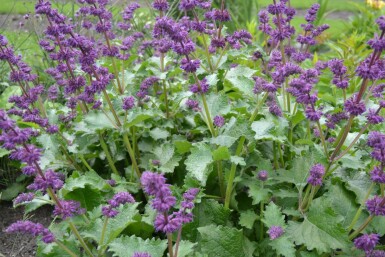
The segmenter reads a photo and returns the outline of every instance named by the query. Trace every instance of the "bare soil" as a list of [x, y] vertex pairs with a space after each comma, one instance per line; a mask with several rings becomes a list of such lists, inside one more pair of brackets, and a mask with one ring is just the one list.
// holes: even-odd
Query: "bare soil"
[[22, 207], [14, 208], [12, 207], [12, 203], [8, 202], [0, 202], [0, 257], [31, 257], [36, 256], [36, 239], [30, 235], [22, 234], [8, 234], [4, 232], [7, 227], [18, 220], [21, 220], [25, 219], [40, 223], [47, 227], [48, 227], [51, 222], [52, 207], [48, 206], [44, 206], [31, 213], [24, 217], [24, 211]]

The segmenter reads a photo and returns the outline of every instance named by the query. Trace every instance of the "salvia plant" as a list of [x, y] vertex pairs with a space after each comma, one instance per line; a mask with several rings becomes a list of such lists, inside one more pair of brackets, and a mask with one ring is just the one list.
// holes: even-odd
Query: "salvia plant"
[[[14, 199], [15, 207], [23, 204], [26, 214], [46, 204], [52, 206], [52, 224], [47, 227], [27, 220], [18, 221], [6, 228], [5, 233], [26, 233], [38, 237], [37, 256], [119, 256], [123, 257], [244, 256], [385, 256], [381, 241], [385, 233], [385, 151], [384, 116], [385, 62], [382, 53], [385, 48], [385, 16], [376, 18], [377, 34], [358, 43], [348, 34], [344, 43], [326, 45], [318, 43], [330, 26], [317, 22], [318, 4], [311, 5], [298, 32], [291, 23], [296, 13], [288, 0], [275, 0], [258, 14], [257, 33], [253, 36], [245, 29], [230, 31], [231, 17], [224, 0], [214, 9], [210, 0], [151, 1], [141, 6], [135, 2], [129, 3], [119, 15], [112, 14], [109, 0], [77, 0], [77, 13], [71, 19], [52, 7], [50, 1], [38, 0], [34, 9], [46, 27], [39, 43], [51, 65], [43, 72], [35, 72], [4, 36], [0, 34], [0, 60], [9, 66], [8, 87], [2, 97], [14, 93], [0, 111], [0, 142], [10, 159], [20, 162], [19, 169], [31, 179], [26, 191]], [[361, 55], [343, 49], [348, 44], [357, 45]]]

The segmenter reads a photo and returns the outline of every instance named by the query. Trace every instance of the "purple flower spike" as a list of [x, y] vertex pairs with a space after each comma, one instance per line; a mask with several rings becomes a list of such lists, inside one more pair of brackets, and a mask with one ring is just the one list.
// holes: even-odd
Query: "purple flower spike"
[[378, 167], [373, 167], [375, 168], [371, 171], [370, 176], [371, 174], [371, 179], [373, 182], [385, 184], [385, 174], [381, 168], [382, 167], [376, 166]]
[[109, 205], [114, 208], [118, 207], [121, 204], [130, 203], [134, 203], [135, 201], [131, 194], [127, 192], [120, 192], [116, 194], [115, 194], [112, 199], [108, 201]]
[[200, 60], [188, 60], [185, 58], [184, 57], [181, 61], [181, 66], [180, 66], [185, 72], [192, 73], [196, 72], [197, 70], [200, 66]]
[[164, 233], [172, 233], [176, 231], [180, 228], [182, 224], [182, 220], [178, 217], [176, 217], [173, 215], [168, 215], [168, 216], [162, 213], [159, 213], [156, 218], [155, 221], [154, 225], [156, 230], [158, 231], [162, 231]]
[[13, 201], [14, 205], [20, 204], [22, 203], [29, 202], [33, 200], [35, 196], [34, 193], [22, 193], [18, 195]]
[[268, 233], [271, 240], [273, 240], [280, 237], [284, 232], [283, 228], [279, 226], [271, 226], [269, 230], [266, 232]]
[[225, 123], [225, 118], [222, 116], [215, 116], [213, 122], [213, 124], [217, 127], [222, 127]]
[[132, 96], [127, 97], [123, 98], [123, 104], [122, 108], [127, 111], [128, 110], [132, 109], [135, 105], [135, 98]]
[[55, 241], [55, 237], [54, 236], [50, 231], [41, 224], [39, 223], [34, 223], [30, 221], [17, 221], [17, 222], [10, 225], [5, 231], [7, 233], [25, 233], [30, 234], [33, 236], [42, 236], [42, 241], [47, 244]]
[[168, 0], [154, 0], [154, 2], [152, 4], [153, 8], [159, 11], [165, 12], [166, 11], [169, 9], [169, 5], [167, 1]]
[[383, 201], [385, 201], [384, 198], [382, 198], [378, 196], [374, 196], [373, 198], [366, 201], [366, 206], [368, 210], [371, 215], [380, 216], [385, 216], [385, 207]]
[[102, 214], [107, 217], [110, 218], [112, 218], [118, 215], [120, 213], [117, 210], [108, 205], [109, 206], [103, 206], [102, 209]]
[[55, 216], [59, 216], [64, 220], [68, 218], [72, 217], [75, 215], [80, 215], [85, 213], [85, 209], [81, 207], [79, 202], [72, 200], [60, 200], [60, 206], [58, 205], [56, 205], [54, 210], [53, 213]]
[[377, 234], [365, 234], [359, 237], [354, 240], [354, 244], [357, 249], [360, 249], [366, 252], [368, 252], [372, 251], [379, 241], [380, 236]]
[[268, 178], [268, 172], [265, 170], [261, 170], [258, 174], [257, 176], [260, 181], [266, 181]]
[[152, 257], [149, 253], [145, 252], [136, 252], [131, 256], [134, 257]]
[[323, 176], [325, 173], [325, 169], [323, 165], [321, 164], [315, 164], [310, 170], [310, 176], [307, 181], [308, 181], [308, 183], [314, 186], [318, 186], [323, 184], [322, 183]]

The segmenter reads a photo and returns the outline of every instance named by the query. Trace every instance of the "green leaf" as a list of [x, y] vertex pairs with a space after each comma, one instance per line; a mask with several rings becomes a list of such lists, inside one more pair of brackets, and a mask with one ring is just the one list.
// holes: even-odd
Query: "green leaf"
[[[84, 120], [88, 128], [93, 131], [98, 130], [109, 129], [114, 128], [114, 126], [111, 122], [109, 118], [103, 113], [94, 111], [87, 113], [84, 118]], [[109, 115], [109, 117], [112, 117], [112, 115]]]
[[93, 189], [89, 186], [88, 185], [83, 188], [76, 189], [70, 192], [69, 192], [65, 195], [65, 199], [69, 199], [78, 201], [84, 209], [85, 207], [87, 211], [90, 211], [96, 207], [100, 205], [102, 198], [101, 194], [99, 190]]
[[254, 73], [255, 73], [255, 70], [249, 68], [244, 66], [240, 65], [236, 67], [229, 70], [226, 75], [225, 79], [229, 81], [233, 87], [240, 91], [241, 92], [245, 95], [249, 97], [254, 95], [253, 91], [254, 85], [255, 84], [252, 78], [251, 78]]
[[174, 144], [176, 148], [176, 150], [179, 154], [183, 154], [189, 152], [192, 146], [192, 143], [191, 143], [187, 141], [177, 140], [179, 141], [174, 141]]
[[91, 170], [92, 171], [89, 171], [83, 175], [79, 175], [79, 173], [75, 172], [67, 179], [65, 184], [62, 190], [63, 192], [63, 196], [65, 196], [67, 192], [69, 192], [79, 188], [85, 188], [86, 186], [90, 186], [91, 188], [96, 189], [101, 191], [105, 191], [111, 188], [105, 180], [98, 175], [95, 171]]
[[[49, 257], [73, 257], [65, 251], [60, 246], [55, 243], [49, 244], [44, 244], [42, 241], [38, 240], [38, 249], [36, 255], [36, 256]], [[76, 243], [76, 242], [72, 240], [70, 241], [65, 240], [60, 242], [63, 244], [77, 256], [81, 256], [81, 253], [79, 247]]]
[[352, 243], [348, 239], [347, 233], [341, 223], [344, 219], [336, 213], [331, 206], [331, 203], [324, 197], [320, 197], [313, 201], [309, 210], [307, 217], [305, 217], [304, 221], [300, 223], [299, 222], [289, 221], [289, 226], [286, 231], [289, 236], [294, 240], [297, 245], [305, 245], [309, 251], [315, 249], [320, 253], [327, 253], [335, 249], [345, 249], [351, 247]]
[[269, 228], [272, 226], [279, 226], [283, 228], [287, 227], [286, 226], [285, 221], [285, 217], [282, 213], [279, 207], [272, 202], [270, 202], [268, 206], [267, 204], [265, 211], [263, 213], [263, 217], [262, 222]]
[[192, 222], [185, 225], [184, 226], [182, 231], [184, 239], [188, 239], [194, 242], [197, 240], [197, 228], [205, 226], [212, 224], [221, 225], [227, 225], [229, 221], [230, 211], [229, 209], [225, 209], [223, 205], [219, 204], [218, 202], [211, 199], [209, 200], [202, 199], [202, 202], [196, 205], [193, 211], [194, 218]]
[[[179, 245], [178, 252], [178, 257], [184, 257], [193, 256], [194, 249], [197, 244], [198, 243], [193, 243], [189, 241], [183, 240], [181, 240]], [[174, 253], [175, 251], [175, 244], [174, 246]], [[167, 256], [169, 256], [168, 254]]]
[[235, 164], [237, 165], [244, 166], [246, 165], [246, 163], [243, 157], [237, 156], [231, 156], [230, 161]]
[[336, 176], [341, 178], [344, 183], [345, 181], [345, 185], [348, 190], [353, 192], [356, 196], [356, 203], [361, 204], [365, 200], [367, 192], [372, 183], [372, 182], [366, 172], [357, 172], [356, 170], [352, 171], [349, 171], [345, 169], [339, 169], [335, 174]]
[[221, 146], [212, 152], [213, 158], [214, 161], [223, 160], [228, 160], [230, 157], [230, 153], [228, 148], [224, 146]]
[[252, 130], [256, 133], [254, 137], [257, 140], [270, 140], [277, 141], [283, 143], [286, 141], [286, 130], [288, 126], [288, 121], [285, 119], [281, 117], [274, 117], [271, 115], [266, 115], [265, 119], [253, 122], [251, 126]]
[[233, 144], [239, 137], [244, 136], [249, 140], [253, 140], [254, 133], [250, 129], [249, 122], [239, 117], [238, 118], [232, 117], [227, 123], [224, 127], [224, 131], [223, 134], [219, 135], [219, 136], [212, 139], [211, 138], [211, 143], [214, 144], [220, 145], [222, 146], [231, 147]]
[[124, 125], [123, 124], [125, 130], [129, 129], [129, 128], [138, 124], [141, 122], [154, 117], [158, 115], [157, 113], [151, 110], [141, 110], [135, 109], [132, 111], [130, 111], [127, 117], [127, 120]]
[[114, 256], [125, 257], [131, 257], [136, 252], [145, 252], [149, 254], [153, 257], [163, 257], [163, 254], [167, 247], [167, 240], [152, 239], [148, 239], [144, 240], [142, 238], [134, 236], [130, 237], [126, 236], [118, 238], [113, 241], [109, 244], [109, 251], [114, 253], [113, 257]]
[[218, 115], [224, 115], [230, 112], [231, 108], [231, 106], [228, 101], [229, 101], [227, 97], [225, 95], [216, 93], [211, 93], [211, 94], [207, 96], [207, 103], [210, 113], [212, 117], [213, 118]]
[[270, 189], [266, 188], [261, 186], [261, 183], [257, 183], [257, 181], [250, 179], [244, 181], [244, 184], [249, 187], [248, 194], [253, 200], [252, 203], [254, 205], [258, 204], [262, 201], [264, 201], [268, 199], [270, 195]]
[[166, 138], [170, 136], [170, 134], [167, 130], [163, 129], [161, 129], [157, 127], [157, 128], [151, 130], [149, 133], [152, 138], [156, 140], [163, 139], [168, 139]]
[[166, 173], [172, 173], [177, 165], [178, 166], [179, 166], [179, 162], [181, 159], [181, 157], [175, 153], [174, 145], [170, 144], [161, 144], [163, 145], [157, 147], [154, 149], [154, 153], [158, 160], [160, 160], [161, 164], [159, 170]]
[[[103, 245], [109, 244], [113, 240], [118, 237], [123, 230], [130, 224], [136, 222], [133, 218], [138, 214], [137, 205], [138, 207], [139, 203], [132, 204], [126, 204], [122, 206], [118, 207], [119, 214], [116, 217], [108, 219], [108, 225], [106, 229], [103, 243], [98, 244]], [[81, 233], [85, 238], [89, 238], [95, 240], [96, 242], [100, 242], [101, 236], [101, 232], [103, 228], [105, 217], [99, 218], [91, 222]]]
[[244, 227], [250, 229], [252, 229], [254, 224], [258, 217], [253, 210], [246, 210], [248, 211], [244, 211], [240, 212], [239, 224]]
[[269, 244], [276, 252], [278, 257], [279, 256], [290, 257], [295, 257], [296, 255], [295, 256], [296, 251], [295, 246], [287, 236], [284, 235], [280, 237], [270, 241]]
[[8, 201], [9, 201], [15, 198], [17, 195], [25, 190], [25, 186], [22, 184], [18, 183], [14, 183], [10, 185], [5, 189], [6, 190], [1, 191], [0, 197], [1, 195], [1, 200]]
[[[348, 228], [356, 213], [359, 207], [355, 202], [355, 198], [353, 194], [345, 189], [340, 183], [336, 183], [338, 184], [330, 185], [328, 188], [329, 191], [326, 194], [327, 199], [331, 202], [334, 211], [342, 217], [343, 217], [343, 221], [341, 223], [344, 228]], [[366, 215], [362, 213], [359, 221], [358, 221], [356, 227], [363, 223]]]
[[201, 252], [207, 254], [211, 256], [232, 257], [237, 256], [252, 257], [252, 252], [249, 244], [247, 244], [243, 234], [242, 230], [238, 230], [234, 228], [221, 226], [210, 225], [208, 226], [198, 228], [198, 230], [201, 235], [201, 239], [199, 243], [201, 248]]
[[8, 109], [12, 107], [13, 105], [13, 103], [9, 103], [8, 100], [12, 95], [21, 95], [21, 90], [19, 86], [10, 86], [6, 88], [5, 89], [0, 95], [0, 109]]
[[11, 152], [5, 149], [1, 148], [0, 148], [0, 158], [5, 156], [9, 154]]
[[211, 164], [213, 160], [210, 147], [206, 144], [200, 143], [202, 144], [195, 144], [191, 150], [191, 154], [188, 157], [185, 162], [186, 168], [190, 175], [196, 179], [200, 182], [202, 186], [205, 186], [208, 176], [212, 170], [212, 166]]

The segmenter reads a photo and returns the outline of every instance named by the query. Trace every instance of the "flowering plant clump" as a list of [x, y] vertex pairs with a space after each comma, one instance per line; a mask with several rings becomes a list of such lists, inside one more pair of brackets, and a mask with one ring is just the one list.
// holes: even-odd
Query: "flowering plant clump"
[[385, 185], [384, 82], [385, 16], [377, 17], [375, 23], [377, 33], [371, 38], [366, 34], [345, 35], [342, 41], [320, 41], [328, 32], [330, 26], [319, 21], [320, 4], [313, 4], [307, 11], [301, 25], [295, 26], [297, 13], [288, 0], [274, 0], [256, 15], [259, 23], [235, 30], [231, 29], [232, 16], [226, 0], [216, 4], [208, 0], [152, 1], [144, 5], [131, 1], [123, 7], [114, 5], [108, 0], [77, 0], [72, 18], [52, 7], [51, 1], [36, 0], [35, 11], [45, 26], [38, 43], [50, 67], [36, 69], [30, 66], [4, 35], [0, 35], [0, 61], [7, 66], [7, 87], [0, 97], [0, 141], [3, 154], [13, 161], [30, 184], [13, 200], [15, 207], [23, 205], [27, 213], [46, 204], [52, 205], [53, 222], [48, 227], [29, 221], [17, 221], [5, 229], [5, 233], [26, 233], [38, 237], [37, 256], [118, 256], [122, 257], [245, 256], [385, 256], [381, 240], [385, 233]]

